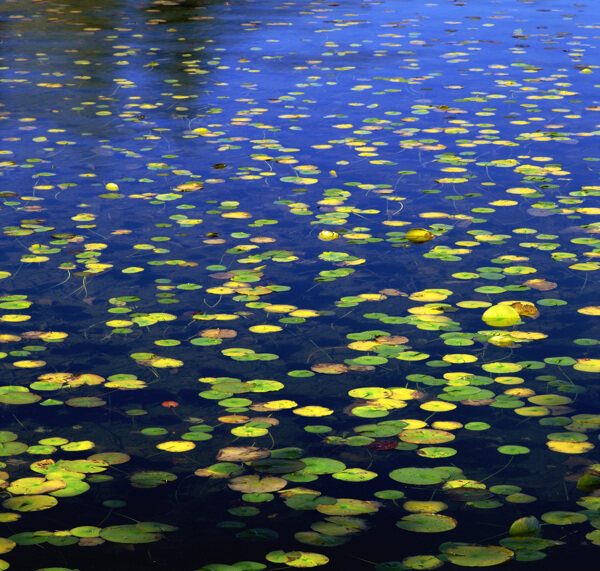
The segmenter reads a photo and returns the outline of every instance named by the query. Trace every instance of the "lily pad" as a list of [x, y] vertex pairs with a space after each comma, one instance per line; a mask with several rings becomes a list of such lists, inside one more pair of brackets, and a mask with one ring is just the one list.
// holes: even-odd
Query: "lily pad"
[[455, 543], [453, 544], [445, 544], [443, 547], [443, 552], [450, 562], [460, 566], [473, 567], [487, 567], [501, 564], [513, 558], [514, 552], [502, 546], [486, 546], [474, 544], [467, 544]]

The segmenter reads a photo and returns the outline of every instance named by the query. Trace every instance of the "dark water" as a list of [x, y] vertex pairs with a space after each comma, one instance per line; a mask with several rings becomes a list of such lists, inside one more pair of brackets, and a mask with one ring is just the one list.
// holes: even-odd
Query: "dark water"
[[[244, 570], [321, 566], [338, 570], [389, 570], [501, 564], [502, 568], [557, 569], [594, 560], [600, 539], [598, 429], [600, 200], [598, 181], [598, 13], [593, 3], [515, 1], [245, 2], [105, 1], [101, 2], [7, 1], [0, 6], [0, 188], [2, 225], [0, 323], [3, 482], [0, 552], [11, 569], [119, 569]], [[508, 536], [512, 522], [530, 515], [529, 528]], [[489, 306], [502, 313], [504, 321], [490, 320]]]

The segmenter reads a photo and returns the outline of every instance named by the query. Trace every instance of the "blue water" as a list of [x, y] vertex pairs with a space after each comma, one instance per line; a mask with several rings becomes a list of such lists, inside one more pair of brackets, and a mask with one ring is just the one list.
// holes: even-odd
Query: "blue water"
[[[555, 569], [594, 558], [600, 509], [596, 497], [598, 406], [598, 294], [599, 246], [597, 9], [591, 4], [525, 1], [231, 2], [4, 2], [0, 7], [0, 197], [3, 234], [0, 252], [0, 333], [3, 473], [2, 558], [15, 569], [275, 569], [298, 566], [381, 571], [467, 564], [452, 556], [453, 542], [487, 546], [478, 565], [500, 563], [506, 568]], [[509, 538], [510, 524], [526, 515], [536, 517], [537, 539]], [[510, 305], [514, 323], [485, 323], [482, 313], [496, 305]], [[441, 442], [414, 439], [419, 428], [445, 431]], [[417, 482], [394, 479], [390, 471], [416, 467]], [[413, 532], [405, 529], [415, 509], [429, 515]], [[236, 479], [243, 476], [273, 477], [259, 489]], [[239, 448], [247, 446], [272, 459], [266, 467]], [[420, 469], [437, 467], [444, 476], [429, 484]], [[423, 229], [425, 239], [406, 238], [410, 229]], [[405, 501], [445, 502], [415, 507]], [[303, 493], [306, 505], [288, 499]]]

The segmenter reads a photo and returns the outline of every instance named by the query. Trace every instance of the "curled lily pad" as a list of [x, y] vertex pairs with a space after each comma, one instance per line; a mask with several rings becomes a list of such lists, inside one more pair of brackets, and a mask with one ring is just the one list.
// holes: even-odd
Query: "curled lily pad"
[[517, 519], [513, 522], [509, 529], [509, 535], [512, 537], [527, 537], [536, 534], [540, 528], [540, 523], [535, 516], [528, 516]]

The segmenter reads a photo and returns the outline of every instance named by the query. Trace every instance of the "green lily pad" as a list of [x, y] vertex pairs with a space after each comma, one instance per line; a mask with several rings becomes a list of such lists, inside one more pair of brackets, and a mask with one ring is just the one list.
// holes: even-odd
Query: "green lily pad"
[[41, 511], [54, 507], [57, 503], [56, 498], [46, 495], [25, 495], [23, 496], [17, 496], [4, 500], [2, 504], [6, 509], [22, 512]]
[[306, 457], [301, 459], [305, 466], [303, 469], [304, 472], [309, 474], [316, 475], [331, 474], [340, 472], [346, 469], [346, 465], [342, 462], [328, 458], [314, 457]]
[[530, 451], [530, 449], [524, 446], [514, 445], [504, 445], [497, 448], [497, 451], [502, 454], [509, 455], [517, 455], [528, 454]]
[[437, 533], [451, 530], [456, 527], [457, 521], [452, 517], [439, 514], [426, 514], [415, 513], [403, 517], [402, 519], [396, 522], [396, 526], [407, 531], [411, 531], [421, 533]]
[[587, 521], [588, 517], [583, 513], [579, 512], [559, 511], [550, 511], [542, 514], [541, 518], [544, 522], [555, 525], [570, 525]]
[[304, 568], [316, 567], [327, 564], [329, 562], [329, 558], [324, 555], [316, 553], [300, 551], [285, 552], [280, 550], [267, 553], [265, 557], [268, 561], [275, 563], [282, 563], [291, 567]]
[[442, 471], [432, 468], [425, 468], [407, 467], [394, 470], [389, 473], [389, 477], [394, 480], [405, 484], [414, 485], [431, 485], [438, 484], [447, 480], [449, 476]]
[[127, 524], [123, 525], [117, 525], [104, 528], [100, 531], [100, 537], [108, 541], [117, 543], [132, 544], [150, 543], [158, 541], [163, 538], [163, 534], [153, 531], [145, 531], [138, 526], [138, 524]]
[[332, 474], [332, 477], [336, 479], [351, 482], [361, 482], [371, 480], [377, 477], [377, 473], [372, 471], [360, 468], [346, 468], [346, 469]]
[[28, 450], [28, 446], [24, 443], [14, 441], [10, 442], [0, 443], [0, 456], [11, 456], [20, 454]]
[[473, 567], [487, 567], [501, 564], [513, 558], [514, 554], [511, 550], [501, 546], [487, 546], [472, 544], [467, 544], [456, 543], [443, 546], [443, 552], [450, 562], [460, 566]]

